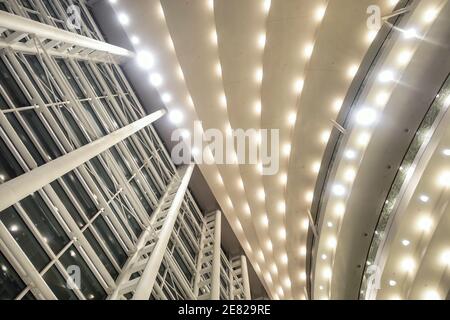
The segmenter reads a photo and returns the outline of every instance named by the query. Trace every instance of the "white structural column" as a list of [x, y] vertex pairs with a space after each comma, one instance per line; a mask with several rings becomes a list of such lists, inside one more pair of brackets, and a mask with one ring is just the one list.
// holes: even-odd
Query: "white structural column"
[[187, 167], [183, 177], [166, 215], [162, 228], [158, 235], [158, 239], [154, 248], [137, 285], [133, 298], [133, 300], [149, 300], [162, 262], [176, 221], [188, 187], [194, 167], [193, 163]]
[[211, 285], [211, 300], [220, 300], [220, 288], [221, 254], [221, 214], [220, 210], [215, 212], [214, 233], [214, 245], [212, 266]]
[[163, 116], [166, 111], [160, 110], [95, 141], [60, 157], [28, 172], [12, 180], [0, 185], [0, 193], [2, 196], [0, 199], [0, 212], [7, 208], [54, 181], [55, 180], [71, 171], [105, 151], [149, 125]]
[[245, 300], [251, 300], [251, 294], [249, 277], [248, 272], [247, 260], [245, 256], [243, 254], [241, 257], [241, 267], [242, 277], [244, 292], [244, 296]]
[[[19, 41], [29, 35], [37, 35], [40, 39], [51, 40], [46, 44], [50, 55], [67, 56], [71, 56], [71, 52], [76, 52], [72, 56], [80, 58], [93, 58], [100, 53], [105, 54], [110, 54], [122, 58], [132, 58], [135, 54], [125, 49], [100, 41], [80, 35], [22, 17], [2, 11], [0, 11], [0, 28], [10, 30], [14, 32], [11, 36], [4, 41], [0, 41], [0, 47], [10, 47], [16, 50], [25, 52], [36, 53], [36, 48]], [[53, 49], [58, 45], [62, 45], [62, 47]]]

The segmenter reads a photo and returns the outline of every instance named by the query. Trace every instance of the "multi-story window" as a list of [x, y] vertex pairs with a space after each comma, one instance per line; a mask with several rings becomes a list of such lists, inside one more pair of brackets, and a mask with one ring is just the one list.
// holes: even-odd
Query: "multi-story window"
[[[138, 122], [148, 118], [119, 65], [116, 53], [83, 46], [78, 39], [71, 39], [69, 32], [90, 40], [104, 41], [84, 1], [4, 0], [0, 2], [0, 14], [14, 14], [10, 21], [16, 21], [18, 16], [54, 28], [55, 37], [15, 29], [13, 23], [5, 27], [0, 24], [0, 120], [0, 190], [7, 190], [20, 177], [32, 192], [24, 196], [18, 192], [11, 198], [1, 193], [0, 232], [0, 299], [85, 299], [132, 298], [142, 287], [151, 266], [158, 265], [157, 274], [150, 288], [143, 288], [155, 299], [181, 299], [214, 298], [215, 287], [220, 287], [220, 298], [227, 299], [249, 298], [245, 261], [230, 261], [213, 237], [220, 225], [215, 214], [205, 217], [184, 183], [189, 180], [193, 168], [176, 168], [151, 124], [154, 119], [132, 134], [124, 135], [119, 142], [91, 157], [77, 151], [92, 150], [96, 143], [108, 141], [119, 132], [125, 132]], [[79, 10], [82, 21], [79, 28], [67, 27], [73, 4]], [[75, 154], [83, 159], [82, 164], [71, 167]], [[39, 170], [49, 172], [38, 181], [35, 175]], [[168, 234], [166, 228], [172, 215], [176, 218]], [[68, 170], [63, 175], [53, 176], [62, 166]], [[155, 258], [159, 245], [163, 245], [163, 256]], [[55, 35], [64, 31], [65, 42]], [[167, 243], [161, 244], [165, 232], [168, 236]], [[220, 266], [217, 274], [216, 261]]]

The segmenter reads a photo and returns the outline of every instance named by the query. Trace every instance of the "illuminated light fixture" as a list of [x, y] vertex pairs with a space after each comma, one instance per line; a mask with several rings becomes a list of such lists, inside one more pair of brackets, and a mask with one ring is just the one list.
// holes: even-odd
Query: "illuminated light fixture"
[[450, 266], [450, 250], [448, 250], [444, 251], [441, 255], [441, 261], [444, 266]]
[[266, 37], [265, 33], [261, 33], [258, 38], [258, 44], [259, 48], [264, 49], [266, 42]]
[[221, 175], [219, 174], [217, 174], [217, 181], [221, 184], [223, 185], [224, 183]]
[[138, 45], [140, 42], [140, 41], [139, 37], [138, 37], [134, 35], [135, 36], [130, 37], [132, 38], [130, 39], [132, 44], [134, 45]]
[[309, 228], [309, 219], [305, 218], [301, 224], [302, 224], [302, 228], [305, 230], [308, 230]]
[[397, 284], [398, 283], [394, 280], [389, 280], [389, 286], [391, 287], [395, 287]]
[[409, 50], [404, 50], [398, 55], [397, 60], [398, 64], [402, 66], [404, 66], [408, 64], [411, 60], [413, 55], [411, 51]]
[[170, 103], [172, 100], [172, 98], [170, 94], [166, 93], [164, 93], [161, 97], [162, 101], [165, 103]]
[[322, 260], [326, 260], [327, 259], [327, 255], [326, 254], [322, 254], [321, 257]]
[[309, 43], [304, 47], [303, 54], [304, 52], [304, 57], [307, 59], [309, 59], [311, 56], [314, 50], [314, 45], [313, 43]]
[[323, 132], [322, 133], [320, 136], [320, 140], [323, 144], [327, 144], [331, 135], [331, 131], [327, 130]]
[[257, 170], [261, 175], [263, 172], [263, 165], [260, 163], [256, 165]]
[[327, 225], [330, 229], [331, 228], [333, 227], [333, 223], [332, 222], [328, 222]]
[[344, 174], [344, 179], [348, 182], [353, 182], [356, 176], [356, 171], [352, 168], [350, 168], [346, 170]]
[[311, 191], [308, 191], [305, 195], [305, 199], [307, 203], [312, 203], [314, 195], [315, 194]]
[[449, 157], [450, 155], [450, 149], [445, 149], [442, 151], [443, 155]]
[[354, 78], [358, 71], [359, 67], [355, 64], [353, 65], [352, 65], [348, 68], [347, 73], [348, 77], [350, 78]]
[[280, 201], [277, 206], [277, 209], [279, 213], [285, 213], [286, 209], [286, 206], [285, 201]]
[[264, 0], [263, 9], [265, 13], [268, 13], [271, 7], [271, 0]]
[[258, 68], [255, 73], [255, 80], [260, 83], [262, 82], [263, 78], [263, 72], [262, 68]]
[[324, 18], [326, 11], [326, 7], [324, 6], [319, 6], [316, 10], [314, 16], [316, 21], [319, 22]]
[[412, 272], [415, 267], [415, 263], [414, 259], [410, 258], [404, 258], [402, 262], [401, 263], [401, 268], [406, 272]]
[[283, 154], [288, 157], [290, 155], [291, 151], [291, 144], [288, 143], [284, 145], [283, 148]]
[[254, 108], [255, 114], [260, 115], [262, 110], [261, 102], [259, 101], [255, 103], [255, 107]]
[[403, 36], [406, 40], [407, 39], [417, 38], [417, 33], [416, 29], [412, 28], [408, 29], [403, 31]]
[[220, 97], [220, 105], [224, 108], [226, 108], [227, 104], [227, 100], [225, 94], [222, 94]]
[[262, 187], [258, 192], [258, 198], [259, 200], [264, 201], [266, 196], [265, 193], [264, 189]]
[[313, 173], [317, 174], [318, 173], [320, 172], [321, 165], [320, 161], [317, 161], [313, 163], [312, 168]]
[[366, 147], [369, 143], [371, 136], [369, 133], [365, 132], [363, 132], [358, 136], [357, 141], [358, 145], [362, 147]]
[[406, 239], [405, 239], [401, 241], [402, 245], [406, 247], [410, 245], [410, 241]]
[[307, 277], [306, 273], [304, 272], [300, 272], [300, 276], [299, 276], [301, 281], [305, 281]]
[[287, 265], [288, 263], [288, 258], [287, 254], [283, 253], [285, 254], [283, 254], [280, 256], [280, 260], [283, 265]]
[[119, 13], [117, 17], [120, 24], [124, 26], [128, 26], [130, 22], [129, 16], [127, 14], [123, 13]]
[[158, 87], [162, 85], [163, 81], [163, 80], [160, 74], [158, 73], [154, 73], [152, 74], [151, 74], [149, 79], [151, 84], [155, 87]]
[[267, 227], [269, 225], [269, 221], [266, 213], [261, 219], [261, 224], [265, 227]]
[[208, 0], [208, 7], [210, 10], [214, 10], [214, 0]]
[[280, 240], [286, 240], [286, 229], [284, 228], [280, 228], [278, 232], [278, 236]]
[[212, 31], [210, 36], [211, 42], [212, 44], [217, 45], [218, 41], [218, 37], [216, 31], [214, 31], [216, 30]]
[[424, 22], [426, 23], [430, 23], [435, 20], [439, 12], [438, 11], [436, 8], [430, 8], [424, 13], [423, 18]]
[[294, 87], [294, 92], [298, 94], [300, 94], [302, 92], [304, 85], [304, 81], [303, 79], [299, 79], [295, 82]]
[[275, 263], [272, 263], [271, 268], [270, 266], [270, 271], [273, 275], [277, 275], [278, 273], [278, 269]]
[[216, 74], [218, 77], [222, 77], [222, 68], [220, 63], [217, 63], [215, 68], [216, 72]]
[[300, 256], [304, 257], [304, 255], [305, 257], [307, 253], [307, 249], [306, 246], [302, 246], [300, 249]]
[[427, 290], [424, 294], [424, 299], [427, 300], [442, 300], [442, 299], [440, 295], [437, 291], [433, 290]]
[[281, 185], [285, 185], [287, 184], [287, 180], [288, 180], [287, 174], [284, 173], [280, 175], [279, 181]]
[[345, 158], [349, 160], [354, 160], [356, 157], [356, 152], [353, 150], [346, 150], [344, 154]]
[[438, 181], [441, 186], [446, 187], [450, 187], [450, 171], [444, 171], [439, 177]]
[[322, 276], [323, 275], [324, 278], [328, 280], [331, 279], [332, 275], [332, 271], [331, 268], [327, 267], [323, 270]]
[[389, 94], [388, 94], [385, 92], [381, 92], [377, 94], [375, 100], [377, 105], [380, 106], [385, 106], [389, 99]]
[[388, 70], [385, 70], [381, 72], [380, 73], [378, 76], [378, 80], [381, 82], [385, 83], [390, 82], [394, 80], [394, 75], [392, 71]]
[[372, 43], [373, 41], [376, 37], [378, 33], [378, 30], [369, 30], [366, 36], [366, 40], [368, 43]]
[[419, 198], [420, 201], [424, 203], [426, 203], [430, 200], [429, 196], [425, 195], [421, 195]]
[[18, 226], [14, 224], [15, 225], [11, 225], [9, 229], [11, 232], [16, 232], [20, 229], [19, 228]]
[[335, 249], [337, 245], [337, 240], [336, 238], [332, 236], [332, 237], [329, 238], [327, 242], [328, 247], [331, 249]]
[[269, 252], [273, 251], [273, 245], [271, 241], [272, 240], [267, 240], [266, 243], [266, 248]]
[[295, 124], [297, 117], [296, 113], [295, 112], [291, 112], [288, 116], [288, 122], [290, 126], [291, 124], [291, 126], [295, 125]]
[[332, 190], [333, 194], [339, 197], [341, 197], [345, 195], [346, 191], [345, 187], [343, 185], [339, 184], [335, 184], [332, 188]]
[[429, 217], [425, 216], [423, 217], [422, 217], [418, 220], [417, 225], [418, 229], [423, 232], [428, 232], [431, 228], [433, 225], [433, 220]]
[[284, 278], [283, 282], [283, 286], [286, 288], [290, 288], [292, 284], [291, 283], [290, 279], [286, 277], [287, 278]]
[[250, 216], [251, 215], [251, 211], [249, 206], [250, 205], [246, 204], [243, 206], [243, 210], [246, 215], [246, 216]]
[[177, 125], [181, 123], [182, 123], [184, 117], [183, 116], [182, 112], [178, 110], [171, 110], [169, 114], [169, 120], [170, 120], [172, 124]]
[[279, 295], [283, 297], [284, 295], [284, 291], [282, 287], [280, 285], [277, 289], [278, 296]]
[[365, 126], [369, 126], [375, 123], [377, 117], [377, 113], [371, 108], [362, 108], [357, 112], [356, 117], [356, 122], [360, 125]]
[[345, 209], [346, 209], [344, 204], [342, 203], [337, 204], [334, 208], [334, 214], [338, 217], [342, 217], [345, 213]]
[[333, 105], [333, 111], [337, 113], [338, 112], [339, 112], [343, 104], [343, 100], [342, 98], [338, 98], [334, 100]]

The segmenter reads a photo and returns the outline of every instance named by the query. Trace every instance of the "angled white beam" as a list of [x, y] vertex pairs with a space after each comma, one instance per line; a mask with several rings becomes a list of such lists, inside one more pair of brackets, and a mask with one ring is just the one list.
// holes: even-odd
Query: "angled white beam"
[[[69, 48], [73, 46], [78, 48], [89, 49], [96, 53], [101, 52], [122, 58], [130, 58], [134, 57], [134, 53], [123, 48], [77, 34], [19, 16], [2, 11], [0, 11], [0, 28], [14, 31], [18, 35], [22, 34], [27, 35], [35, 35], [40, 38], [50, 40], [56, 44], [61, 43], [65, 49], [59, 53], [63, 56]], [[10, 46], [18, 50], [26, 50], [27, 46], [23, 44], [15, 42], [0, 41], [0, 47]], [[57, 50], [51, 50], [55, 55]], [[28, 51], [31, 49], [28, 46]]]
[[71, 171], [127, 138], [159, 119], [165, 114], [165, 110], [159, 110], [112, 133], [58, 158], [32, 170], [12, 180], [0, 185], [0, 212], [54, 181], [55, 180]]

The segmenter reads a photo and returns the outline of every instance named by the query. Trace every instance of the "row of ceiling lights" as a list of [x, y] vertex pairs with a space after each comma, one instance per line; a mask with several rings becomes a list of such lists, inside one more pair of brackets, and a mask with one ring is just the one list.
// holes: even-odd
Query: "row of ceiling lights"
[[[332, 274], [332, 267], [334, 263], [335, 253], [337, 245], [337, 237], [339, 233], [343, 217], [346, 210], [345, 197], [349, 195], [351, 186], [356, 176], [357, 168], [352, 165], [342, 165], [342, 175], [336, 174], [342, 178], [342, 182], [337, 182], [331, 187], [334, 219], [326, 213], [325, 215], [327, 228], [321, 232], [330, 235], [323, 238], [327, 239], [322, 248], [323, 252], [319, 254], [322, 266], [320, 274], [316, 276], [317, 286], [321, 294], [321, 298], [327, 299], [330, 298], [330, 289]], [[372, 134], [368, 131], [369, 127], [373, 129], [379, 118], [379, 112], [376, 108], [363, 106], [358, 109], [354, 118], [354, 121], [357, 125], [356, 131], [353, 135], [354, 139], [349, 139], [349, 144], [353, 143], [354, 147], [348, 148], [344, 153], [344, 159], [354, 163], [357, 158], [362, 159], [362, 155], [370, 140]], [[380, 72], [377, 79], [381, 86], [397, 82], [397, 75], [391, 69], [385, 69]], [[398, 54], [397, 61], [399, 67], [405, 67], [409, 62], [414, 51], [408, 49], [404, 49]], [[385, 90], [381, 90], [375, 97], [375, 105], [380, 108], [384, 107], [390, 96]], [[427, 24], [431, 23], [437, 15], [438, 11], [435, 7], [427, 9], [423, 17], [423, 22]], [[404, 40], [410, 40], [419, 38], [416, 28], [401, 30]], [[359, 68], [355, 65], [351, 65], [347, 72], [348, 76], [354, 76]], [[398, 1], [391, 1], [391, 5], [395, 5]], [[327, 286], [329, 291], [324, 291]], [[306, 196], [310, 201], [310, 195]]]

